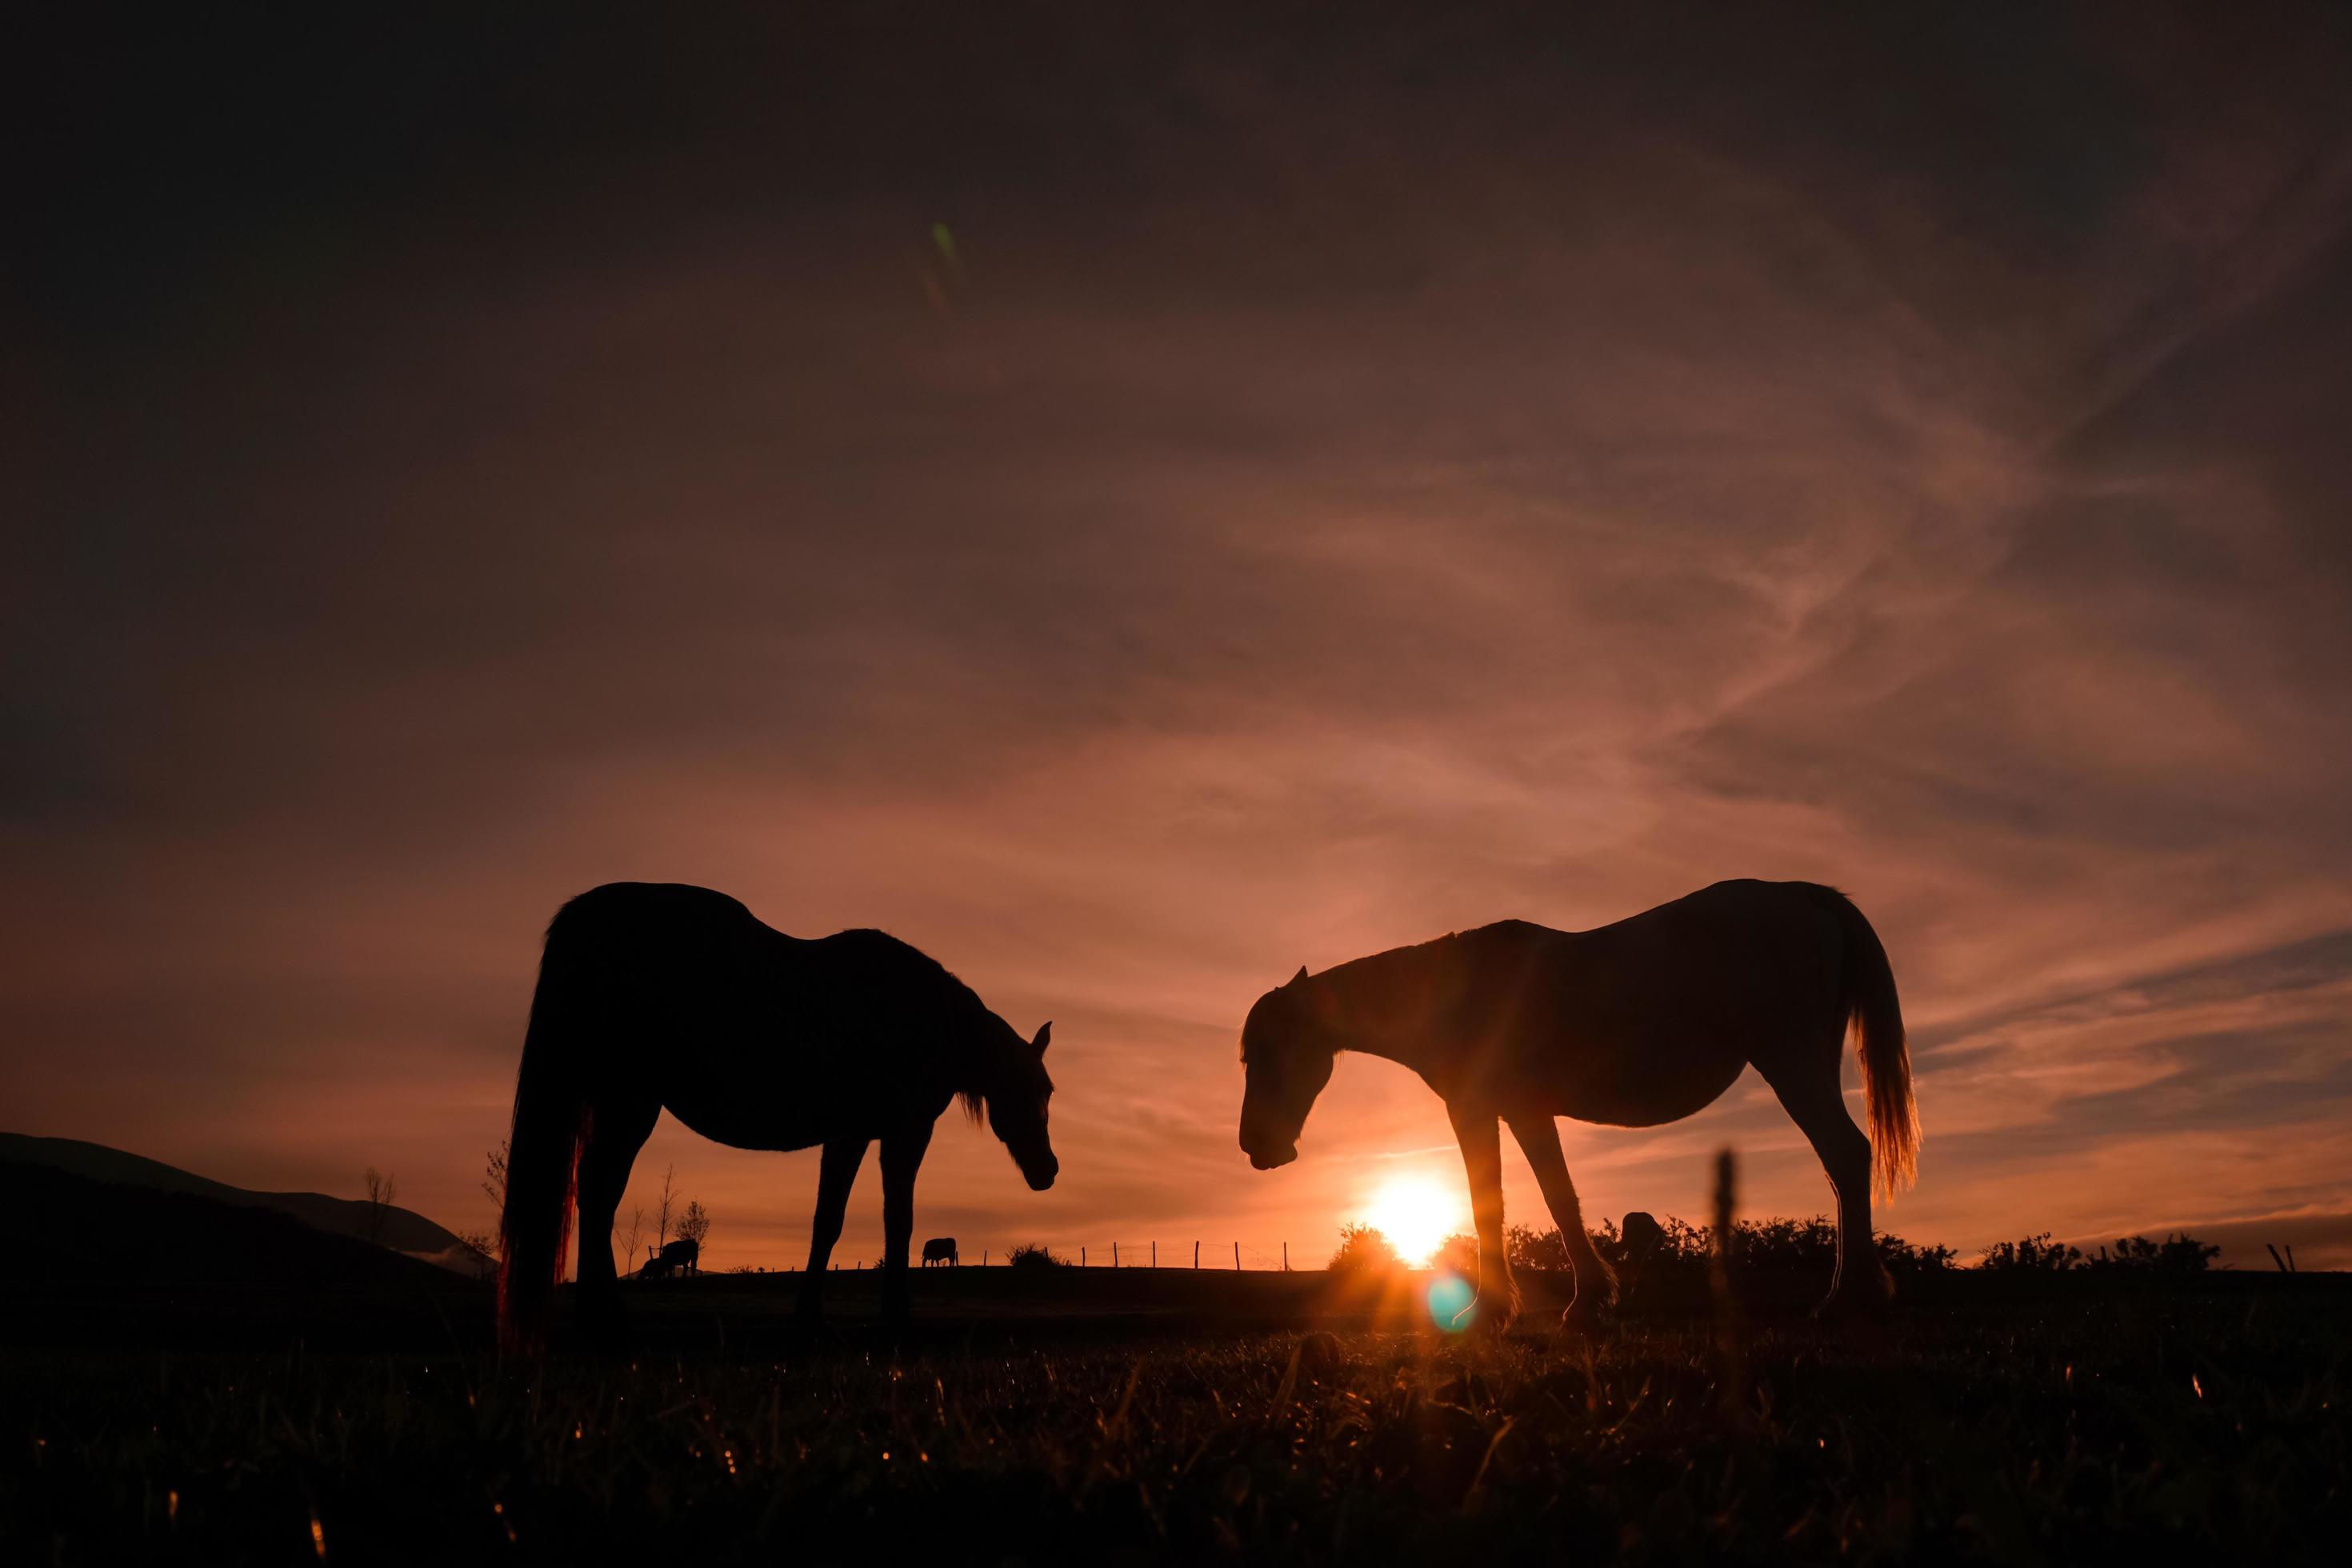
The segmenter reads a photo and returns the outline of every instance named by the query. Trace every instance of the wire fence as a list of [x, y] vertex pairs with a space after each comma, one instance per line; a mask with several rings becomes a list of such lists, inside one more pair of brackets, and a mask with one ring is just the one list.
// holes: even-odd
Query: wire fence
[[[1025, 1241], [1005, 1247], [992, 1243], [975, 1250], [960, 1245], [950, 1257], [924, 1257], [922, 1242], [909, 1249], [908, 1267], [1013, 1268], [1043, 1266], [1084, 1268], [1205, 1269], [1248, 1272], [1285, 1272], [1322, 1267], [1325, 1258], [1300, 1257], [1286, 1241], [1262, 1247], [1240, 1242], [1192, 1241], [1171, 1243], [1114, 1240], [1107, 1243], [1083, 1243], [1068, 1247]], [[864, 1257], [834, 1259], [828, 1272], [855, 1272], [883, 1268], [882, 1259]], [[805, 1272], [802, 1267], [751, 1267], [731, 1271], [784, 1274]], [[1016, 1253], [1042, 1247], [1047, 1258], [1024, 1264], [1014, 1259]]]

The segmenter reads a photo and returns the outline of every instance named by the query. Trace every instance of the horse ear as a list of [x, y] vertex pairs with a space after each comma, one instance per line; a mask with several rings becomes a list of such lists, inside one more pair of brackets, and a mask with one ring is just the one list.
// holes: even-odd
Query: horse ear
[[1302, 964], [1287, 984], [1295, 985], [1306, 980], [1309, 976], [1307, 967]]
[[1032, 1042], [1033, 1048], [1041, 1058], [1050, 1043], [1050, 1032], [1052, 1025], [1050, 1020], [1040, 1026]]

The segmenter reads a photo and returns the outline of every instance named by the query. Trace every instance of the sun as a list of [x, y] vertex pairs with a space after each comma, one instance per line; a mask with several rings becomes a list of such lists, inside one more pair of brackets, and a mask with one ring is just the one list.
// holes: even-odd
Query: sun
[[1415, 1266], [1426, 1264], [1451, 1234], [1466, 1228], [1458, 1200], [1444, 1187], [1428, 1177], [1400, 1175], [1387, 1182], [1374, 1193], [1363, 1210], [1365, 1222], [1381, 1230], [1402, 1260]]

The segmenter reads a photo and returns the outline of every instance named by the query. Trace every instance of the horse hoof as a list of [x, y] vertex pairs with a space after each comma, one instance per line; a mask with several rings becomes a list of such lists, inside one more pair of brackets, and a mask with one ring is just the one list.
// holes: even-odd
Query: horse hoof
[[1454, 1318], [1449, 1327], [1455, 1332], [1469, 1331], [1498, 1336], [1506, 1332], [1518, 1316], [1519, 1304], [1516, 1297], [1483, 1296], [1475, 1298]]

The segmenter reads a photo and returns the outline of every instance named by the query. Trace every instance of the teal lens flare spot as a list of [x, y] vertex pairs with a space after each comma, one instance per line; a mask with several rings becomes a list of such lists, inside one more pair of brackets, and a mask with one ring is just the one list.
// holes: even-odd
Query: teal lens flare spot
[[1475, 1290], [1470, 1282], [1458, 1273], [1444, 1271], [1438, 1274], [1428, 1288], [1427, 1300], [1432, 1318], [1436, 1326], [1448, 1332], [1460, 1332], [1470, 1327], [1473, 1315], [1469, 1310], [1475, 1300]]

